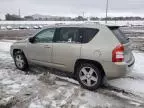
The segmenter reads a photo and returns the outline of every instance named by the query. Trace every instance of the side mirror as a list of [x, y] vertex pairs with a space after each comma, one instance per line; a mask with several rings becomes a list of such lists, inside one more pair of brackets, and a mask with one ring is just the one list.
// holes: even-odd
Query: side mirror
[[30, 43], [33, 43], [34, 42], [34, 38], [32, 37], [30, 37], [29, 40]]

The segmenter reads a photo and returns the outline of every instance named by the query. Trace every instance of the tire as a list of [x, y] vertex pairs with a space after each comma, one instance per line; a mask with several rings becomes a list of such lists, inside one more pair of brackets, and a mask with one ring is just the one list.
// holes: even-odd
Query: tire
[[25, 56], [23, 52], [19, 51], [16, 51], [14, 54], [14, 59], [15, 65], [19, 70], [26, 71], [28, 68], [28, 63]]
[[93, 91], [100, 87], [100, 86], [102, 83], [102, 78], [103, 80], [102, 76], [101, 71], [94, 65], [90, 63], [84, 63], [80, 64], [77, 68], [77, 69], [76, 73], [77, 71], [76, 75], [77, 79], [82, 87], [89, 90]]

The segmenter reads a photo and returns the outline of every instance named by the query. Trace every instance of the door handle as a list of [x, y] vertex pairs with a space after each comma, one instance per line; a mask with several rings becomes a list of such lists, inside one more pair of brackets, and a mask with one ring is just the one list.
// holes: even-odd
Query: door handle
[[50, 46], [46, 45], [45, 44], [44, 48], [52, 48]]

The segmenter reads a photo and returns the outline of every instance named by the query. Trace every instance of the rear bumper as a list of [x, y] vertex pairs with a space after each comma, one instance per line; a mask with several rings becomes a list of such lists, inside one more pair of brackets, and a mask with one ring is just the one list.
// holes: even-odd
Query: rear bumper
[[104, 66], [105, 74], [106, 72], [106, 77], [109, 79], [119, 78], [126, 75], [127, 74], [132, 71], [135, 61], [134, 61], [130, 64], [128, 64], [124, 62], [120, 63], [105, 62], [103, 68]]

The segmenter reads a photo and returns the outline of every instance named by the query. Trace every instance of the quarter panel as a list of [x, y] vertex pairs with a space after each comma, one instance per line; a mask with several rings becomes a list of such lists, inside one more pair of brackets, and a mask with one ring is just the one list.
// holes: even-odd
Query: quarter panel
[[[105, 26], [101, 26], [99, 29], [99, 33], [88, 43], [86, 44], [82, 44], [81, 54], [83, 54], [80, 56], [85, 57], [88, 59], [96, 60], [95, 59], [96, 57], [101, 60], [106, 61], [112, 61], [112, 52], [115, 47], [119, 44], [120, 44], [120, 43], [111, 31]], [[95, 53], [96, 52], [98, 53]]]
[[27, 57], [27, 42], [21, 42], [23, 43], [18, 42], [20, 43], [14, 43], [11, 47], [11, 54], [13, 57], [13, 51], [14, 49], [18, 49], [23, 51], [26, 57]]
[[[105, 72], [106, 73], [110, 73], [107, 71], [112, 70], [112, 67], [110, 66], [106, 66], [105, 63], [106, 62], [113, 64], [112, 61], [112, 52], [115, 47], [120, 44], [120, 43], [110, 30], [105, 26], [101, 26], [100, 28], [99, 26], [99, 32], [90, 42], [86, 44], [82, 44], [81, 53], [81, 57], [82, 59], [86, 59], [95, 61], [99, 62], [102, 66]], [[113, 66], [115, 66], [114, 64]]]

